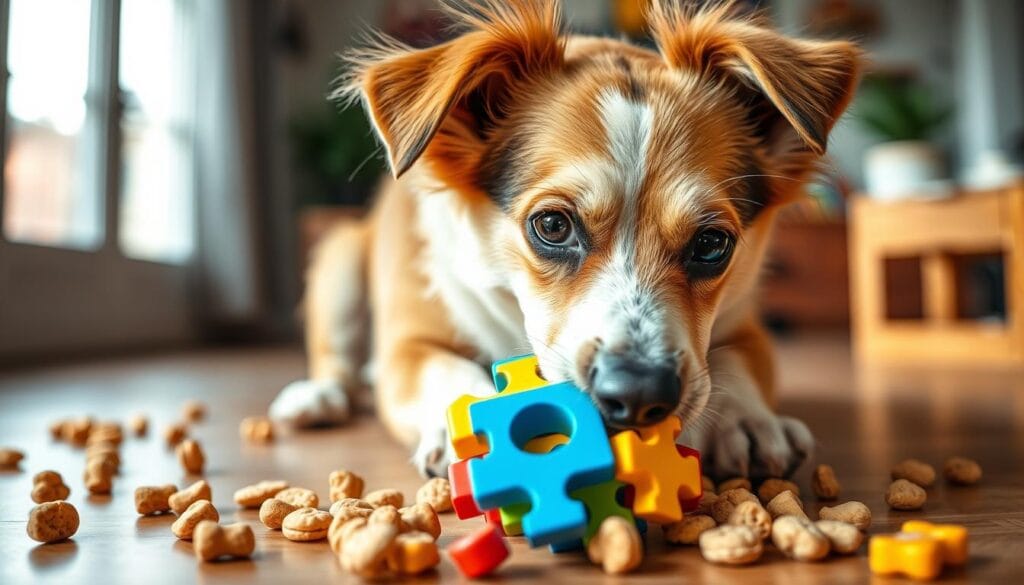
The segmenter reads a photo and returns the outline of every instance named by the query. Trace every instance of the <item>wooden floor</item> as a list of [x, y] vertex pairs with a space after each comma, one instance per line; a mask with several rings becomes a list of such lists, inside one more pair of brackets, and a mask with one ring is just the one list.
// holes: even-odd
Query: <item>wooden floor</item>
[[[355, 581], [341, 571], [325, 543], [294, 544], [261, 527], [255, 512], [237, 510], [230, 496], [237, 487], [265, 478], [282, 478], [317, 490], [326, 499], [326, 476], [341, 465], [365, 474], [369, 488], [398, 487], [411, 496], [420, 481], [406, 462], [408, 453], [391, 442], [371, 417], [365, 416], [347, 428], [286, 436], [266, 448], [241, 444], [236, 431], [242, 416], [262, 413], [279, 387], [302, 374], [302, 355], [295, 349], [243, 349], [190, 353], [0, 374], [0, 446], [16, 446], [28, 452], [19, 472], [0, 472], [0, 584], [28, 583], [315, 583]], [[945, 575], [944, 582], [1024, 583], [1024, 371], [953, 371], [936, 368], [853, 368], [845, 342], [834, 338], [787, 342], [780, 347], [782, 366], [781, 411], [804, 418], [819, 439], [818, 461], [833, 464], [845, 488], [843, 497], [865, 501], [876, 515], [872, 533], [893, 530], [907, 517], [962, 523], [971, 527], [972, 553], [968, 569]], [[169, 529], [172, 517], [139, 518], [134, 512], [132, 492], [139, 484], [186, 483], [177, 463], [159, 440], [159, 428], [177, 419], [183, 400], [200, 397], [210, 405], [210, 418], [193, 429], [208, 452], [208, 476], [222, 520], [252, 522], [257, 535], [257, 553], [251, 561], [198, 565], [187, 543], [176, 541]], [[654, 529], [648, 540], [648, 554], [641, 571], [629, 580], [672, 583], [887, 583], [869, 576], [865, 554], [813, 564], [798, 564], [770, 552], [757, 566], [727, 569], [704, 563], [695, 549], [668, 548]], [[65, 445], [50, 442], [46, 423], [60, 417], [89, 413], [102, 418], [121, 419], [140, 411], [151, 415], [158, 432], [143, 440], [128, 439], [123, 449], [124, 467], [111, 498], [89, 498], [82, 484], [83, 455]], [[985, 470], [983, 485], [972, 489], [935, 488], [923, 513], [889, 513], [882, 500], [890, 464], [911, 455], [937, 464], [954, 453], [979, 459]], [[39, 546], [24, 534], [33, 472], [51, 468], [62, 472], [72, 489], [71, 502], [79, 508], [83, 525], [71, 542]], [[500, 580], [621, 580], [606, 577], [577, 554], [552, 555], [545, 550], [531, 550], [519, 539], [513, 539], [513, 558], [500, 570]], [[446, 517], [442, 545], [477, 524]], [[416, 581], [456, 580], [455, 569], [445, 561], [437, 572]], [[797, 478], [808, 492], [806, 468]]]

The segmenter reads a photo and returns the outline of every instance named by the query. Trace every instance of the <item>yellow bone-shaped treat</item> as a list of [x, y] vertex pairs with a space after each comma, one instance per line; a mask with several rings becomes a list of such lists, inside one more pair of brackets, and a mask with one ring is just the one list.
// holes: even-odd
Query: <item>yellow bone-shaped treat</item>
[[869, 564], [872, 572], [881, 575], [889, 575], [902, 574], [913, 579], [932, 580], [938, 577], [941, 572], [943, 564], [942, 546], [939, 540], [926, 534], [913, 532], [902, 532], [893, 534], [877, 535], [871, 538], [869, 546]]
[[928, 535], [939, 541], [944, 564], [958, 566], [966, 563], [968, 555], [968, 532], [965, 526], [952, 524], [934, 524], [927, 521], [906, 521], [900, 530], [904, 533], [919, 533]]

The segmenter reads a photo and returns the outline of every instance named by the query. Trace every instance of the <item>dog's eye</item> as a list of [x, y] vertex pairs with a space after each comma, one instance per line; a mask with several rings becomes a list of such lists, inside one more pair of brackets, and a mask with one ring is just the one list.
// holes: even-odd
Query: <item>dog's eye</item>
[[548, 211], [533, 217], [532, 224], [534, 231], [544, 243], [553, 246], [568, 246], [573, 244], [575, 240], [575, 230], [573, 221], [566, 213], [559, 211]]
[[722, 230], [714, 228], [707, 228], [699, 232], [692, 241], [687, 266], [692, 277], [714, 277], [721, 273], [726, 267], [734, 248], [734, 239], [732, 235]]

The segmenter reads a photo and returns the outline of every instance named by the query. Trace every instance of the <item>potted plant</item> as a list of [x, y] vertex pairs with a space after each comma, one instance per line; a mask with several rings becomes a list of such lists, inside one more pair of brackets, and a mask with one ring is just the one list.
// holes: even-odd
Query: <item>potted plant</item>
[[935, 93], [908, 76], [876, 75], [863, 79], [855, 109], [855, 119], [883, 141], [868, 149], [864, 161], [866, 187], [871, 196], [881, 199], [898, 199], [913, 195], [946, 196], [950, 191], [943, 152], [929, 140], [950, 118], [952, 109], [937, 102]]

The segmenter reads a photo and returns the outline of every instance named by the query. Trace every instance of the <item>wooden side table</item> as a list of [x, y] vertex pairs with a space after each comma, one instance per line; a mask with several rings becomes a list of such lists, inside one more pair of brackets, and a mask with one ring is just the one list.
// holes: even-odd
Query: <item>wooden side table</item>
[[[964, 192], [949, 200], [880, 202], [861, 196], [852, 199], [849, 220], [849, 247], [851, 318], [855, 352], [862, 358], [892, 360], [923, 360], [964, 363], [1024, 364], [1024, 181], [1009, 187], [991, 191]], [[1005, 276], [1006, 316], [1002, 324], [958, 319], [957, 280], [954, 258], [959, 255], [1001, 253]], [[885, 259], [920, 257], [923, 318], [918, 320], [888, 319], [886, 308]]]

